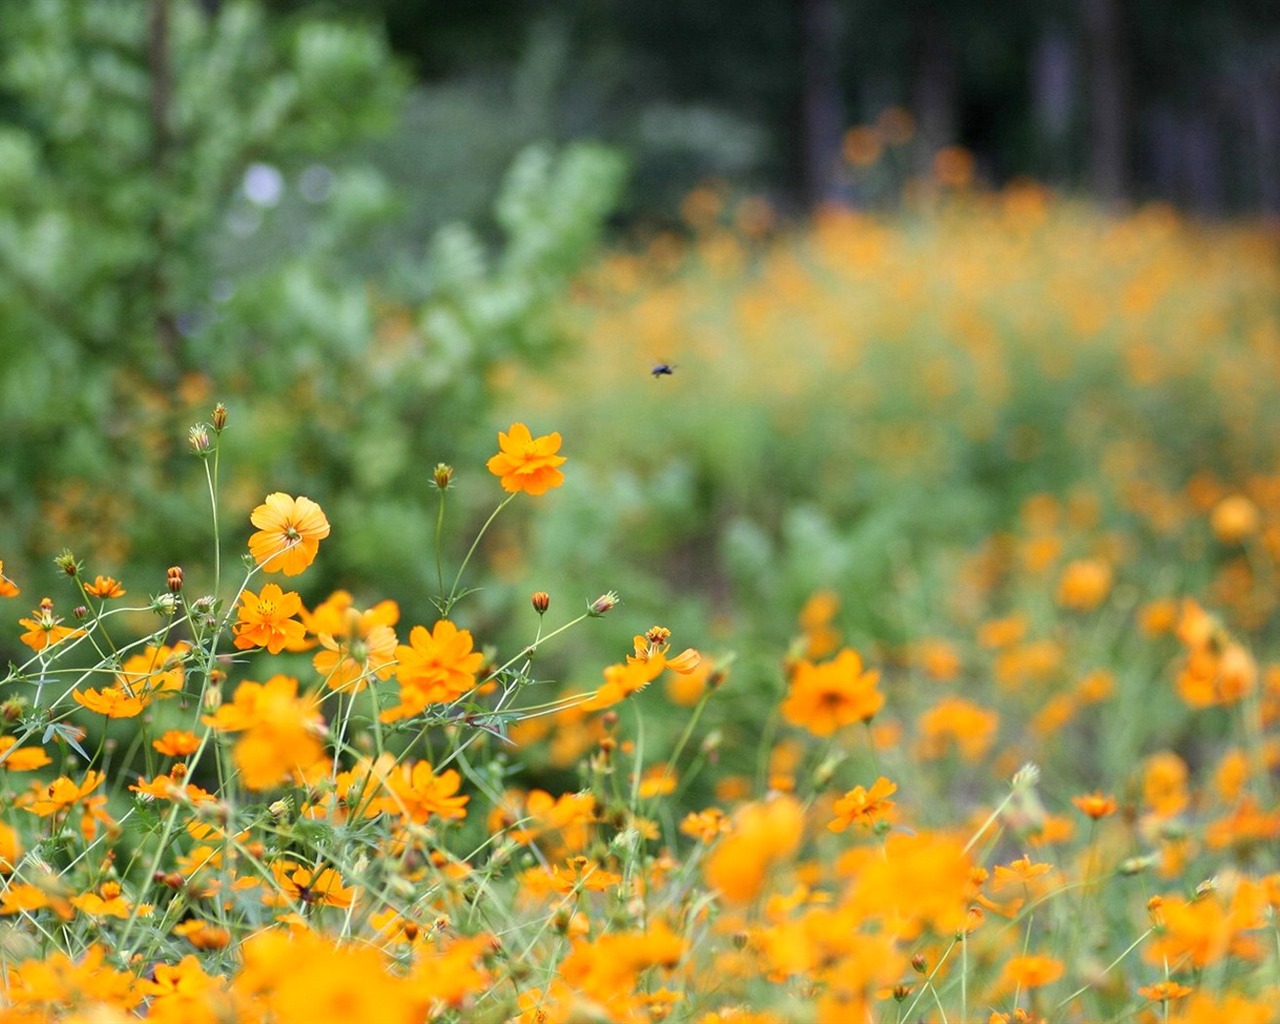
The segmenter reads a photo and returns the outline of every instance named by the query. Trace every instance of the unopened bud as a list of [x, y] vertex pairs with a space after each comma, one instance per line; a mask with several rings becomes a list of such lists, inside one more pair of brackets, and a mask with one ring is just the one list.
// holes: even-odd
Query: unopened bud
[[927, 959], [922, 954], [916, 954], [910, 959], [911, 967], [919, 974], [925, 974], [928, 967]]
[[226, 407], [223, 403], [219, 402], [215, 406], [211, 416], [211, 423], [215, 433], [221, 433], [226, 427], [228, 416], [228, 412]]
[[593, 617], [598, 617], [602, 616], [613, 609], [619, 602], [619, 596], [614, 592], [610, 591], [602, 595], [589, 604], [589, 614]]
[[182, 591], [184, 573], [180, 566], [172, 566], [167, 571], [167, 586], [170, 592], [176, 594]]
[[87, 607], [83, 605], [78, 605], [73, 609], [72, 614], [75, 619], [80, 620], [87, 618], [89, 611]]
[[435, 484], [439, 490], [444, 491], [450, 486], [454, 471], [453, 467], [442, 462], [437, 464], [433, 472], [433, 478]]
[[550, 596], [547, 592], [541, 591], [536, 591], [531, 596], [531, 604], [535, 611], [540, 615], [545, 614], [549, 607], [550, 600]]

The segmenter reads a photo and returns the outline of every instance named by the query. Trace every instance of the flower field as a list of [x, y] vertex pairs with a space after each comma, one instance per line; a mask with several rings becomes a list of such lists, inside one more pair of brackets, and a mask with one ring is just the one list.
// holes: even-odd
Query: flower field
[[219, 405], [186, 438], [205, 479], [210, 545], [141, 579], [116, 578], [67, 549], [38, 580], [0, 574], [15, 649], [0, 698], [0, 1021], [381, 1021], [1264, 1022], [1280, 1019], [1280, 606], [1280, 236], [1262, 227], [1194, 224], [1161, 207], [1110, 215], [1025, 186], [924, 198], [891, 215], [825, 210], [803, 227], [781, 228], [766, 205], [708, 185], [687, 197], [682, 226], [600, 256], [556, 315], [577, 347], [537, 368], [499, 361], [489, 371], [495, 411], [487, 462], [421, 465], [435, 503], [420, 510], [435, 546], [403, 551], [436, 584], [433, 602], [411, 605], [396, 591], [397, 565], [343, 589], [309, 587], [335, 538], [373, 527], [340, 518], [341, 495], [274, 490], [243, 502], [231, 440], [255, 415], [251, 393]]

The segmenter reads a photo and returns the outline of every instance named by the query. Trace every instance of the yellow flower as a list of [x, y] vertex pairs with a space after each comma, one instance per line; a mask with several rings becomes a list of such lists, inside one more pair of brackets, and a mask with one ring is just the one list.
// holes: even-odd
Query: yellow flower
[[249, 549], [256, 562], [267, 572], [281, 571], [288, 576], [300, 574], [315, 558], [320, 541], [330, 534], [330, 526], [320, 506], [305, 496], [293, 498], [280, 491], [267, 496], [265, 503], [256, 507], [250, 515], [251, 523], [259, 529], [249, 538]]
[[507, 433], [499, 433], [500, 452], [487, 461], [489, 471], [500, 478], [502, 487], [510, 493], [524, 492], [536, 496], [563, 484], [564, 474], [557, 468], [565, 462], [566, 458], [557, 454], [561, 444], [561, 434], [554, 433], [534, 439], [526, 425], [517, 422], [512, 424]]

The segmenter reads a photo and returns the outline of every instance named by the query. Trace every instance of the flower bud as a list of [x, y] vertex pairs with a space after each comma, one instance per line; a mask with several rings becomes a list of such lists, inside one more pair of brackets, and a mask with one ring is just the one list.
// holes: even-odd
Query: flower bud
[[589, 614], [593, 617], [598, 617], [602, 616], [613, 609], [619, 602], [619, 596], [614, 592], [610, 591], [602, 595], [589, 604]]
[[913, 970], [920, 974], [925, 974], [928, 967], [927, 959], [922, 954], [917, 954], [912, 957], [910, 962]]
[[202, 456], [211, 451], [212, 445], [206, 424], [200, 423], [189, 428], [188, 435], [188, 442], [190, 450], [194, 454]]
[[216, 433], [221, 433], [226, 427], [228, 416], [228, 412], [226, 407], [223, 403], [219, 402], [215, 406], [211, 416], [211, 421], [213, 429]]
[[550, 596], [547, 592], [541, 591], [536, 591], [531, 596], [531, 602], [534, 609], [539, 615], [545, 614], [549, 607], [550, 600]]
[[88, 608], [83, 605], [77, 605], [72, 611], [73, 617], [78, 620], [83, 620], [88, 617], [89, 612]]
[[181, 592], [183, 584], [183, 569], [179, 566], [172, 566], [167, 571], [167, 586], [170, 592], [174, 594]]
[[440, 491], [444, 491], [450, 486], [454, 471], [453, 467], [442, 462], [437, 464], [433, 472], [434, 483]]

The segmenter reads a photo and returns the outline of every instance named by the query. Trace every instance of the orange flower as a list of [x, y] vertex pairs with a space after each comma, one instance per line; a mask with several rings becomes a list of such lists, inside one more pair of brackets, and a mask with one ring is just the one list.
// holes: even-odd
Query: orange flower
[[1065, 968], [1060, 960], [1042, 955], [1025, 955], [1011, 958], [1006, 964], [1001, 977], [1003, 987], [1029, 989], [1051, 984], [1063, 975]]
[[713, 807], [701, 812], [691, 812], [685, 816], [680, 825], [680, 832], [708, 846], [720, 835], [730, 831], [730, 820], [722, 810]]
[[152, 741], [153, 748], [163, 755], [174, 757], [186, 757], [196, 752], [200, 745], [200, 739], [193, 733], [183, 730], [167, 730], [159, 739]]
[[392, 814], [399, 814], [409, 821], [422, 825], [431, 815], [447, 820], [458, 820], [464, 818], [469, 797], [456, 795], [461, 783], [459, 772], [447, 770], [438, 776], [434, 774], [431, 764], [425, 761], [410, 764], [406, 762], [384, 779], [385, 787], [391, 795], [374, 802], [377, 807]]
[[887, 798], [897, 791], [897, 785], [881, 776], [868, 790], [861, 786], [857, 786], [835, 801], [833, 808], [837, 816], [827, 826], [830, 831], [838, 833], [844, 831], [855, 821], [867, 826], [875, 826], [878, 822], [888, 820], [888, 816], [895, 804]]
[[950, 697], [943, 700], [920, 716], [918, 727], [920, 734], [921, 756], [928, 758], [942, 757], [952, 742], [966, 761], [975, 762], [984, 756], [993, 743], [999, 724], [999, 714], [994, 710], [987, 710], [960, 697]]
[[959, 838], [943, 833], [904, 834], [893, 831], [886, 836], [882, 848], [858, 846], [842, 855], [837, 862], [837, 871], [850, 880], [849, 907], [860, 919], [873, 918], [885, 921], [885, 927], [902, 939], [912, 939], [928, 926], [944, 934], [975, 923], [969, 916], [969, 899], [973, 888], [972, 863]]
[[22, 843], [18, 831], [6, 824], [0, 821], [0, 873], [9, 874], [14, 871], [23, 853]]
[[83, 707], [110, 718], [132, 718], [140, 714], [150, 701], [150, 696], [133, 696], [120, 689], [105, 686], [101, 691], [91, 688], [82, 693], [76, 689], [72, 691], [72, 698]]
[[32, 612], [32, 618], [19, 620], [20, 624], [27, 627], [27, 632], [21, 635], [20, 640], [35, 651], [39, 652], [68, 638], [83, 635], [83, 630], [62, 626], [62, 619], [53, 614], [53, 601], [47, 597], [42, 599], [39, 607]]
[[137, 784], [129, 786], [129, 790], [154, 799], [181, 801], [196, 804], [213, 802], [215, 798], [213, 794], [191, 783], [185, 781], [185, 769], [180, 773], [178, 769], [184, 766], [178, 765], [167, 775], [160, 775], [149, 781], [141, 777]]
[[[130, 1010], [142, 1001], [143, 995], [133, 972], [115, 970], [105, 965], [106, 948], [96, 943], [88, 947], [80, 961], [73, 960], [65, 953], [53, 952], [36, 959], [27, 960], [9, 969], [6, 1002], [10, 1005], [29, 1008], [73, 1006], [104, 1006]], [[51, 1014], [36, 1013], [32, 1015], [22, 1014], [23, 1019], [50, 1019]]]
[[[364, 690], [370, 677], [386, 680], [395, 670], [397, 638], [391, 627], [398, 618], [398, 607], [392, 602], [385, 602], [381, 607], [362, 612], [348, 607], [337, 628], [318, 632], [317, 636], [322, 649], [313, 657], [313, 666], [324, 677], [327, 688], [354, 693]], [[386, 621], [388, 606], [395, 611], [390, 623]]]
[[[126, 920], [133, 911], [133, 903], [124, 896], [118, 883], [109, 881], [103, 883], [98, 893], [90, 892], [72, 897], [70, 901], [73, 906], [92, 917], [113, 917]], [[150, 907], [144, 904], [139, 907], [140, 916], [147, 916], [150, 912]]]
[[[287, 899], [310, 905], [346, 908], [351, 906], [355, 897], [355, 887], [344, 886], [341, 876], [333, 868], [326, 868], [316, 871], [287, 860], [278, 860], [271, 864], [272, 873]], [[278, 906], [286, 903], [278, 896], [264, 898], [264, 902]]]
[[186, 939], [196, 948], [202, 950], [216, 950], [225, 948], [230, 944], [231, 934], [225, 929], [194, 918], [175, 925], [172, 930], [173, 934]]
[[12, 771], [30, 771], [50, 764], [51, 760], [42, 747], [16, 747], [16, 738], [12, 736], [0, 737], [0, 767]]
[[603, 710], [616, 704], [632, 694], [645, 688], [665, 667], [661, 660], [641, 661], [629, 657], [626, 663], [607, 666], [604, 670], [604, 683], [580, 707], [589, 711]]
[[302, 608], [301, 600], [297, 592], [283, 592], [277, 584], [268, 583], [263, 586], [259, 595], [245, 589], [241, 596], [242, 603], [238, 611], [238, 620], [233, 627], [235, 648], [242, 649], [265, 647], [272, 654], [279, 653], [288, 643], [300, 641], [306, 632], [301, 622], [293, 618]]
[[13, 597], [19, 594], [20, 590], [12, 580], [3, 573], [3, 567], [4, 563], [0, 559], [0, 597]]
[[1091, 794], [1082, 795], [1073, 797], [1072, 801], [1078, 809], [1091, 818], [1097, 820], [1112, 814], [1117, 810], [1116, 800], [1112, 797], [1096, 792]]
[[126, 593], [120, 582], [109, 576], [97, 575], [93, 583], [84, 585], [85, 594], [102, 599], [109, 599], [123, 597]]
[[419, 713], [430, 703], [449, 703], [476, 687], [476, 673], [484, 662], [483, 653], [473, 651], [473, 638], [468, 630], [460, 630], [450, 620], [440, 619], [430, 632], [421, 624], [410, 631], [409, 644], [397, 646], [395, 653], [398, 663], [395, 674], [400, 684], [400, 705], [382, 712], [382, 721], [393, 721]]
[[1106, 597], [1112, 587], [1112, 568], [1106, 561], [1101, 559], [1081, 559], [1068, 564], [1059, 583], [1058, 601], [1063, 607], [1081, 611], [1089, 611], [1097, 607]]
[[250, 515], [251, 523], [259, 529], [249, 538], [249, 549], [256, 562], [267, 572], [283, 571], [286, 576], [298, 575], [310, 565], [317, 554], [319, 542], [330, 534], [330, 525], [319, 505], [305, 496], [293, 498], [280, 491], [267, 496], [265, 503], [256, 507]]
[[132, 694], [169, 693], [182, 690], [185, 679], [184, 663], [191, 649], [187, 642], [179, 642], [171, 647], [167, 645], [156, 646], [147, 645], [142, 652], [131, 656], [125, 660], [116, 678], [117, 685]]
[[1247, 497], [1234, 493], [1222, 499], [1213, 510], [1210, 521], [1214, 536], [1225, 545], [1237, 544], [1256, 533], [1259, 529], [1261, 516], [1258, 507]]
[[101, 785], [105, 778], [103, 772], [90, 770], [79, 786], [66, 776], [61, 777], [46, 786], [42, 783], [37, 784], [34, 790], [34, 798], [22, 804], [25, 810], [43, 817], [48, 816], [70, 807]]
[[759, 896], [771, 874], [794, 853], [800, 843], [803, 832], [804, 811], [798, 801], [789, 796], [780, 796], [769, 801], [744, 805], [734, 816], [730, 833], [711, 854], [704, 869], [705, 879], [728, 903], [743, 904], [752, 902]]
[[279, 784], [290, 772], [307, 770], [319, 761], [325, 751], [318, 735], [323, 731], [323, 720], [307, 699], [297, 697], [298, 680], [278, 674], [263, 685], [249, 680], [239, 684], [231, 704], [223, 703], [214, 715], [202, 717], [203, 723], [221, 731], [245, 731], [233, 750], [233, 756], [246, 786], [254, 790], [268, 789]]
[[1189, 770], [1182, 758], [1170, 751], [1161, 751], [1150, 756], [1146, 761], [1143, 774], [1143, 802], [1160, 818], [1173, 817], [1185, 809], [1190, 800], [1187, 785]]
[[1171, 980], [1166, 980], [1147, 986], [1143, 986], [1138, 989], [1139, 994], [1152, 1001], [1165, 1002], [1183, 998], [1192, 993], [1194, 989]]
[[653, 679], [663, 668], [669, 668], [680, 674], [689, 674], [695, 671], [701, 662], [701, 656], [694, 648], [687, 648], [675, 657], [668, 658], [670, 630], [661, 626], [654, 626], [643, 635], [637, 635], [633, 637], [634, 656], [629, 655], [627, 661], [647, 663], [653, 672]]
[[861, 657], [853, 649], [845, 649], [832, 661], [816, 664], [801, 660], [795, 666], [788, 695], [781, 706], [783, 717], [791, 724], [801, 726], [818, 736], [830, 736], [839, 728], [860, 721], [869, 721], [883, 706], [884, 696], [876, 689], [880, 673], [876, 670], [864, 671]]
[[524, 492], [536, 496], [562, 484], [565, 476], [558, 468], [567, 458], [556, 454], [561, 446], [561, 434], [554, 433], [534, 439], [526, 425], [517, 422], [512, 424], [508, 432], [498, 434], [500, 452], [487, 461], [489, 471], [500, 478], [502, 487], [510, 493]]

